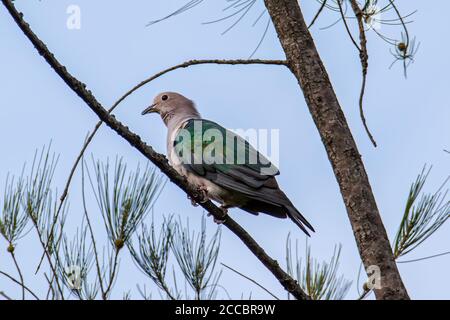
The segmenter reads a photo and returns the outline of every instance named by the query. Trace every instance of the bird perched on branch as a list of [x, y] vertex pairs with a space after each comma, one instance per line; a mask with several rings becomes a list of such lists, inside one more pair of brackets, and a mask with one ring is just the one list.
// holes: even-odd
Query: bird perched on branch
[[156, 96], [152, 104], [142, 112], [142, 115], [153, 113], [158, 113], [167, 127], [167, 154], [170, 164], [193, 185], [197, 188], [204, 201], [213, 200], [219, 202], [225, 214], [228, 208], [238, 207], [252, 214], [265, 213], [275, 217], [282, 218], [288, 217], [308, 235], [308, 229], [315, 231], [310, 224], [294, 206], [285, 194], [279, 187], [275, 177], [279, 172], [275, 166], [244, 139], [238, 135], [214, 122], [202, 119], [193, 102], [182, 95], [174, 92], [165, 92]]

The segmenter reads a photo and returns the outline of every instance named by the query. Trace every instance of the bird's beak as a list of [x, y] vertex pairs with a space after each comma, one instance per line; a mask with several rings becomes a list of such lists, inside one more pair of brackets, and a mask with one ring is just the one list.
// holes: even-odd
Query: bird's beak
[[159, 112], [155, 109], [156, 104], [153, 104], [151, 105], [144, 110], [141, 114], [144, 115], [151, 113], [155, 113]]

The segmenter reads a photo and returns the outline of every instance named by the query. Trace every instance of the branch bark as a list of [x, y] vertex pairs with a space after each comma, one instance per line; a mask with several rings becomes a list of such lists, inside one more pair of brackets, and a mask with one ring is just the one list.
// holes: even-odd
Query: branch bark
[[38, 52], [62, 79], [89, 107], [103, 122], [151, 161], [175, 184], [178, 186], [207, 211], [217, 219], [223, 221], [225, 226], [241, 239], [250, 250], [278, 280], [284, 288], [296, 298], [300, 300], [310, 300], [309, 296], [300, 288], [299, 284], [280, 267], [277, 261], [268, 256], [262, 247], [238, 224], [228, 215], [224, 216], [224, 212], [210, 201], [200, 204], [201, 196], [196, 189], [187, 182], [185, 178], [177, 173], [169, 164], [165, 156], [156, 152], [152, 147], [144, 143], [139, 136], [132, 132], [107, 111], [96, 99], [90, 91], [86, 89], [86, 85], [71, 75], [49, 50], [45, 44], [40, 40], [23, 19], [23, 14], [18, 12], [11, 0], [2, 0], [3, 4], [18, 26], [29, 40], [30, 40]]
[[331, 163], [343, 198], [362, 260], [366, 269], [370, 266], [379, 266], [381, 273], [381, 288], [374, 290], [377, 299], [410, 299], [398, 271], [387, 234], [381, 219], [366, 171], [355, 142], [329, 78], [304, 19], [297, 0], [264, 0], [276, 30], [287, 59], [289, 68], [297, 79], [305, 97], [310, 112], [317, 127]]

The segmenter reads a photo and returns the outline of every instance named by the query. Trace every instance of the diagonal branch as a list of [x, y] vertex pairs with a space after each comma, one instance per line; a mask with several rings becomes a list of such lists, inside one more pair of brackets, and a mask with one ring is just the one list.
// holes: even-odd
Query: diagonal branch
[[235, 269], [223, 263], [221, 263], [221, 265], [232, 271], [242, 277], [246, 279], [256, 285], [277, 300], [281, 300], [266, 288], [255, 280], [247, 276]]
[[316, 13], [314, 17], [308, 26], [308, 29], [310, 29], [314, 24], [319, 17], [323, 10], [326, 6], [328, 0], [323, 0], [323, 1], [320, 7]]
[[0, 275], [2, 275], [9, 279], [13, 282], [20, 286], [25, 290], [31, 294], [36, 300], [39, 300], [39, 297], [30, 289], [26, 286], [20, 281], [17, 280], [5, 272], [4, 272], [0, 270]]
[[246, 231], [230, 217], [225, 215], [222, 210], [209, 201], [201, 203], [201, 196], [195, 188], [187, 182], [185, 178], [177, 173], [169, 164], [165, 156], [156, 152], [152, 147], [144, 143], [139, 136], [132, 132], [107, 111], [96, 99], [90, 91], [86, 89], [86, 85], [82, 83], [70, 74], [64, 66], [60, 64], [44, 43], [33, 32], [28, 24], [23, 19], [23, 14], [19, 13], [11, 0], [2, 0], [2, 2], [18, 26], [32, 43], [38, 52], [62, 79], [89, 107], [103, 122], [123, 138], [128, 141], [131, 145], [157, 166], [172, 182], [178, 186], [218, 220], [224, 220], [224, 225], [243, 241], [243, 242], [250, 250], [278, 280], [285, 289], [298, 299], [303, 300], [309, 300], [309, 298], [294, 279], [287, 274], [279, 265], [278, 262], [269, 257], [264, 250]]
[[8, 296], [5, 292], [1, 291], [0, 292], [0, 296], [1, 296], [7, 300], [14, 300], [12, 298]]
[[[341, 0], [337, 0], [338, 5], [340, 14], [347, 33], [353, 44], [357, 49], [359, 51], [361, 51], [361, 49], [358, 45], [352, 34], [352, 33], [348, 24], [345, 16], [345, 12], [343, 10]], [[353, 0], [349, 0], [351, 1]]]
[[[8, 251], [9, 251], [15, 266], [19, 276], [21, 284], [22, 290], [22, 300], [25, 300], [25, 291], [24, 278], [22, 272], [15, 255], [14, 250], [14, 248], [11, 243], [9, 248], [8, 246]], [[10, 248], [12, 248], [11, 252], [10, 249]]]
[[90, 218], [88, 213], [85, 194], [85, 178], [84, 163], [82, 163], [82, 184], [81, 188], [83, 209], [84, 209], [84, 216], [86, 220], [91, 240], [93, 248], [94, 255], [95, 261], [95, 265], [98, 279], [101, 293], [102, 293], [102, 297], [106, 297], [104, 285], [103, 281], [103, 277], [100, 265], [99, 258], [99, 254], [96, 241], [93, 230]]

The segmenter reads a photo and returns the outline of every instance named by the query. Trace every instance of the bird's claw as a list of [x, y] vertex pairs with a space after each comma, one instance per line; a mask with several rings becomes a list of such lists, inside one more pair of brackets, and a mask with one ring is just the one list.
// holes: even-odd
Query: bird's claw
[[221, 206], [220, 207], [220, 208], [222, 211], [224, 215], [224, 217], [228, 215], [228, 207], [223, 205]]
[[193, 198], [188, 195], [188, 199], [192, 200], [191, 201], [191, 204], [195, 207], [199, 206], [199, 203], [204, 203], [208, 201], [209, 200], [206, 187], [205, 187], [202, 186], [197, 189], [199, 201], [194, 200]]
[[191, 201], [191, 205], [195, 207], [198, 207], [199, 205], [193, 198], [188, 195], [187, 198]]
[[218, 219], [214, 217], [214, 222], [220, 225], [226, 221], [227, 221], [227, 217], [225, 216], [223, 217], [219, 219]]
[[193, 199], [191, 199], [191, 205], [195, 207], [198, 207], [200, 205]]
[[225, 218], [219, 219], [218, 219], [214, 217], [213, 221], [217, 224], [219, 225], [223, 224], [226, 220]]
[[[228, 214], [228, 210], [226, 206], [220, 206], [221, 211], [222, 209], [223, 215], [223, 216], [219, 219], [215, 217], [213, 219], [215, 223], [219, 225], [224, 223], [226, 220]], [[208, 217], [212, 215], [209, 212], [207, 215]]]
[[208, 196], [208, 192], [206, 187], [203, 186], [198, 188], [199, 196], [200, 200], [199, 201], [200, 203], [204, 203], [208, 201], [209, 200]]

